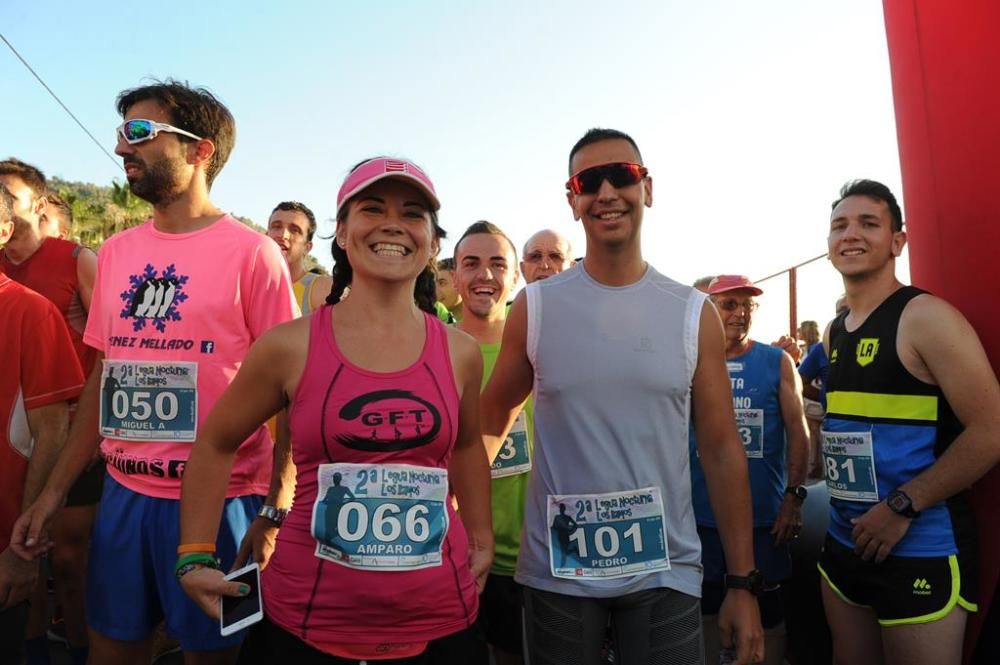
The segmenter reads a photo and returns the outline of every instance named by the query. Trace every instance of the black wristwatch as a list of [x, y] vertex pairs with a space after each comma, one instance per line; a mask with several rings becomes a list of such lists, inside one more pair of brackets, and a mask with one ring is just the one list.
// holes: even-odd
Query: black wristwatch
[[784, 491], [785, 494], [789, 494], [793, 495], [801, 501], [804, 502], [808, 495], [808, 491], [806, 487], [801, 485], [795, 486], [787, 486]]
[[257, 516], [266, 519], [272, 522], [277, 526], [281, 526], [288, 512], [288, 510], [269, 505], [263, 505], [258, 512]]
[[755, 595], [759, 595], [763, 591], [764, 585], [764, 575], [757, 569], [753, 569], [745, 576], [740, 576], [724, 574], [724, 584], [727, 589], [741, 589], [746, 590]]
[[912, 505], [912, 500], [906, 493], [898, 489], [889, 494], [886, 500], [888, 507], [896, 514], [913, 519], [918, 518], [922, 513], [915, 510]]

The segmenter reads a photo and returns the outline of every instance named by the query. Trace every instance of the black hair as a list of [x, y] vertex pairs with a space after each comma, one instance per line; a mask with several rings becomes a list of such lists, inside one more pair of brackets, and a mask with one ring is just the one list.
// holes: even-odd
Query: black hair
[[[338, 243], [335, 232], [331, 248], [334, 264], [331, 272], [332, 282], [331, 291], [326, 300], [327, 304], [335, 304], [339, 302], [345, 291], [351, 284], [353, 277], [353, 270], [346, 252]], [[426, 267], [417, 278], [414, 289], [414, 299], [418, 307], [425, 312], [436, 315], [436, 285], [437, 269], [435, 257], [431, 257]], [[364, 189], [345, 201], [338, 207], [336, 219], [338, 225], [346, 223], [351, 204]], [[437, 211], [428, 209], [434, 235], [439, 241], [446, 237], [446, 231], [439, 225]], [[363, 160], [352, 167], [348, 173], [353, 173], [357, 168], [378, 157], [374, 157]]]
[[[510, 246], [514, 259], [514, 264], [517, 265], [517, 253], [516, 248], [512, 240], [496, 225], [486, 220], [480, 220], [469, 226], [455, 244], [454, 252], [454, 256], [457, 257], [459, 248], [463, 240], [469, 236], [482, 234], [499, 236], [505, 239]], [[452, 263], [454, 269], [454, 257]]]
[[449, 257], [438, 260], [436, 268], [439, 273], [444, 271], [453, 272], [455, 268], [455, 263], [453, 258]]
[[847, 197], [860, 195], [886, 203], [889, 209], [893, 232], [903, 231], [903, 219], [901, 210], [895, 197], [887, 186], [877, 181], [866, 179], [857, 179], [845, 183], [841, 188], [839, 198], [832, 203], [831, 210], [836, 208]]
[[641, 153], [636, 143], [632, 137], [625, 133], [615, 129], [599, 128], [591, 128], [577, 142], [570, 151], [568, 165], [569, 174], [573, 175], [572, 161], [576, 153], [586, 146], [605, 140], [625, 140], [632, 146], [635, 151], [639, 164], [642, 164], [642, 158]]
[[297, 201], [283, 201], [276, 205], [271, 214], [280, 210], [283, 211], [300, 212], [307, 218], [308, 226], [307, 241], [311, 242], [317, 229], [317, 225], [314, 214], [305, 204]]
[[[228, 108], [207, 89], [202, 87], [194, 88], [183, 82], [172, 79], [165, 80], [123, 91], [118, 96], [116, 104], [119, 114], [124, 117], [130, 107], [139, 102], [150, 100], [160, 104], [171, 118], [172, 125], [213, 142], [215, 150], [206, 169], [206, 183], [210, 187], [228, 159], [235, 143], [235, 121]], [[178, 140], [190, 142], [194, 139], [177, 134]]]

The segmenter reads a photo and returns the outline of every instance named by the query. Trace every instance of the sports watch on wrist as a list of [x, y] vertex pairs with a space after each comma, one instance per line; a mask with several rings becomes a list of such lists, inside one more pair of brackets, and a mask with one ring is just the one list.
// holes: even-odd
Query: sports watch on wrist
[[726, 574], [724, 576], [724, 584], [727, 589], [741, 589], [746, 590], [756, 596], [762, 592], [764, 587], [764, 575], [756, 568], [749, 572], [746, 576], [741, 576]]
[[804, 502], [808, 495], [808, 491], [806, 487], [801, 485], [793, 486], [790, 485], [785, 488], [784, 493], [793, 495], [801, 501]]
[[889, 494], [886, 500], [888, 507], [896, 514], [913, 519], [919, 518], [921, 512], [914, 510], [911, 499], [907, 494], [901, 490], [897, 489]]
[[266, 519], [272, 522], [277, 526], [281, 526], [288, 512], [288, 510], [269, 505], [263, 505], [258, 512], [257, 516]]

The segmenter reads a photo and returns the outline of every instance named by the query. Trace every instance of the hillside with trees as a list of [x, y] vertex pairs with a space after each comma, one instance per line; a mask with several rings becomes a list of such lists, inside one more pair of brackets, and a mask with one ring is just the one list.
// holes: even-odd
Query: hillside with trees
[[[69, 238], [96, 251], [107, 238], [116, 233], [141, 223], [152, 215], [152, 206], [132, 193], [127, 183], [115, 181], [109, 186], [102, 186], [91, 183], [74, 182], [52, 177], [48, 182], [50, 188], [68, 203], [73, 212], [73, 223]], [[235, 218], [256, 231], [264, 233], [266, 228], [257, 224], [251, 218], [233, 214]], [[327, 273], [326, 269], [310, 254], [306, 260], [307, 269]]]

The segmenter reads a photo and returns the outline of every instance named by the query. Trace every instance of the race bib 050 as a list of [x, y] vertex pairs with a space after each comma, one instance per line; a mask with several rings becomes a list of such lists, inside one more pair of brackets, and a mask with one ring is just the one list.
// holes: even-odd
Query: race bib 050
[[100, 396], [100, 432], [103, 437], [134, 441], [161, 441], [192, 442], [196, 439], [197, 421], [197, 362], [170, 362], [103, 360]]

